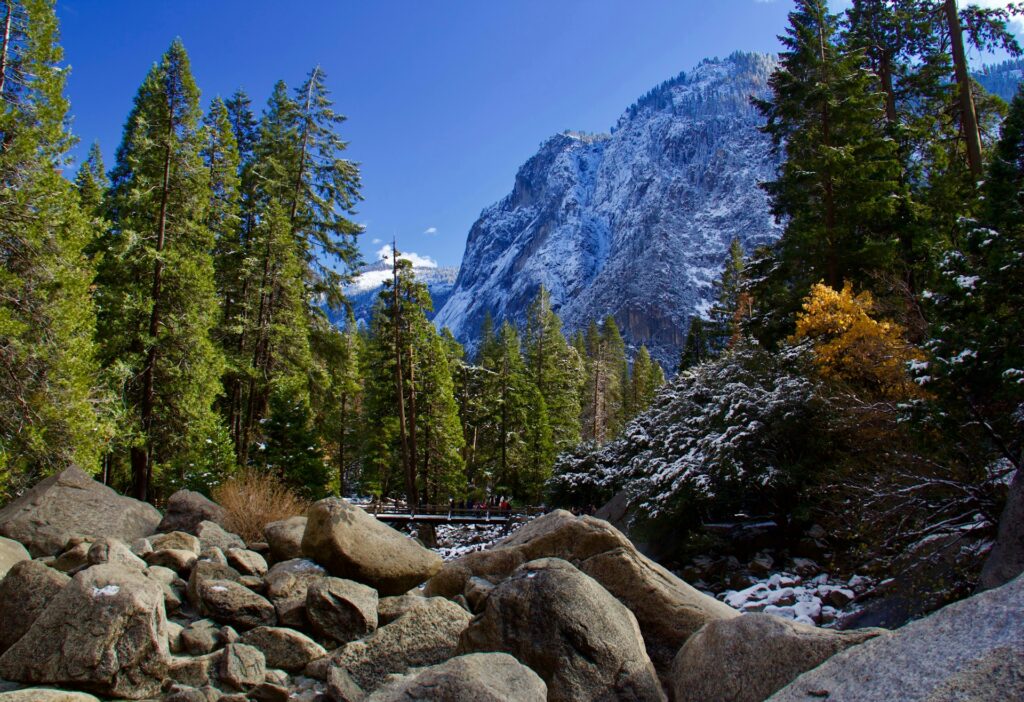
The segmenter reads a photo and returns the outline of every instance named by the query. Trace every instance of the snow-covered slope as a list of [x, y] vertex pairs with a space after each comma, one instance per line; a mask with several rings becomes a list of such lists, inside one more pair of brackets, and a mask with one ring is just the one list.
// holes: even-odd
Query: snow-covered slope
[[666, 367], [673, 370], [691, 316], [709, 308], [712, 283], [718, 275], [731, 239], [738, 236], [747, 250], [775, 239], [781, 231], [769, 214], [768, 200], [757, 183], [772, 177], [777, 163], [766, 136], [757, 131], [762, 119], [750, 102], [750, 96], [764, 94], [775, 60], [769, 56], [737, 53], [723, 60], [708, 60], [651, 91], [623, 114], [610, 135], [590, 135], [568, 132], [549, 138], [518, 172], [512, 194], [484, 210], [471, 230], [455, 289], [435, 318], [436, 325], [450, 327], [458, 339], [473, 347], [485, 314], [490, 310], [496, 321], [520, 321], [541, 283], [548, 288], [568, 330], [584, 327], [591, 319], [613, 313], [630, 345], [645, 343]]
[[[361, 268], [355, 280], [346, 287], [344, 292], [352, 307], [357, 324], [364, 326], [369, 324], [373, 307], [385, 282], [392, 276], [391, 246], [384, 246], [376, 253], [376, 261]], [[438, 266], [436, 262], [429, 258], [400, 252], [398, 258], [411, 260], [416, 278], [427, 286], [434, 304], [434, 311], [440, 310], [447, 300], [453, 289], [458, 272], [458, 268]], [[343, 321], [342, 317], [334, 321]]]

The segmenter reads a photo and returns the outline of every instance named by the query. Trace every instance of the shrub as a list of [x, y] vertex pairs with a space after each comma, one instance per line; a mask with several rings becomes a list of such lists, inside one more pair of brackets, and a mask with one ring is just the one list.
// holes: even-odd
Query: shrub
[[278, 475], [247, 468], [215, 488], [212, 497], [227, 511], [225, 528], [241, 536], [246, 541], [263, 541], [263, 528], [269, 523], [305, 514], [309, 505], [282, 482]]
[[920, 390], [911, 380], [907, 371], [908, 363], [922, 360], [923, 356], [903, 340], [903, 329], [893, 322], [873, 319], [874, 301], [868, 290], [855, 295], [848, 281], [840, 291], [819, 283], [813, 286], [797, 319], [796, 331], [791, 340], [798, 343], [808, 339], [811, 343], [818, 372], [825, 378], [845, 383], [856, 391], [863, 391], [874, 397], [898, 400], [921, 396]]

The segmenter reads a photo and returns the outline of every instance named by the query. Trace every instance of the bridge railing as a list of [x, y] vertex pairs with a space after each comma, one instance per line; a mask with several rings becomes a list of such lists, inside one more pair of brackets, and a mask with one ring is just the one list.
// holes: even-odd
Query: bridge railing
[[449, 519], [467, 518], [486, 519], [526, 519], [546, 513], [546, 508], [533, 506], [521, 507], [509, 507], [503, 509], [499, 506], [465, 508], [448, 505], [421, 505], [412, 510], [401, 504], [391, 504], [371, 503], [361, 505], [366, 511], [376, 516], [443, 516]]

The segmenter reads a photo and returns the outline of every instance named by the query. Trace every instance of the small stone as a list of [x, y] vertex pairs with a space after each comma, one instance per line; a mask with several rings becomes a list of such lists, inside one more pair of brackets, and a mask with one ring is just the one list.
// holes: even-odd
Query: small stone
[[290, 695], [289, 690], [285, 687], [265, 682], [257, 686], [248, 693], [248, 698], [254, 702], [288, 702]]
[[203, 549], [212, 547], [216, 547], [225, 552], [232, 548], [245, 548], [245, 544], [241, 537], [237, 535], [226, 531], [220, 525], [210, 521], [203, 521], [196, 527], [195, 534], [199, 539]]
[[193, 622], [181, 632], [181, 639], [183, 650], [192, 655], [204, 655], [215, 650], [219, 642], [218, 636], [219, 632], [216, 623], [209, 619], [202, 619]]

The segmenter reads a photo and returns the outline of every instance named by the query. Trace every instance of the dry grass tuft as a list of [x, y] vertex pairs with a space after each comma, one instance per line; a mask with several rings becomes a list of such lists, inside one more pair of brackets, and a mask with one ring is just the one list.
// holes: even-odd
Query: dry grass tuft
[[308, 502], [302, 499], [282, 483], [277, 476], [247, 468], [217, 487], [213, 491], [213, 499], [225, 509], [227, 514], [225, 528], [241, 536], [246, 542], [263, 541], [263, 529], [269, 523], [305, 514], [309, 506]]

